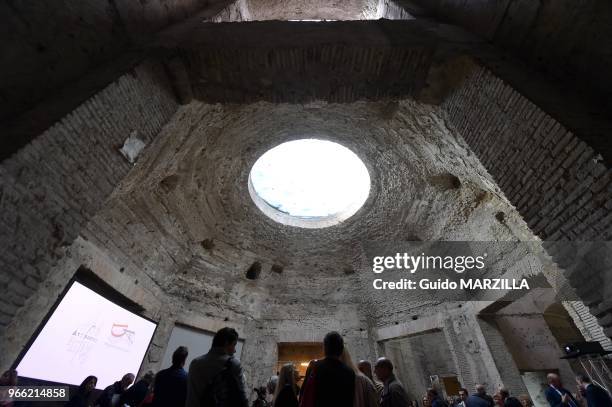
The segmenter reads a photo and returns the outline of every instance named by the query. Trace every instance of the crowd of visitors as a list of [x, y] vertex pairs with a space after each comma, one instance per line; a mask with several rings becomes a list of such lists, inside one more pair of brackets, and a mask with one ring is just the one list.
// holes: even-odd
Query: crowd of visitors
[[[128, 373], [99, 393], [95, 392], [97, 381], [96, 376], [88, 376], [72, 394], [66, 406], [77, 407], [248, 407], [248, 395], [240, 362], [234, 356], [239, 335], [233, 328], [223, 328], [216, 333], [209, 352], [192, 360], [188, 374], [184, 369], [189, 350], [182, 345], [173, 352], [172, 366], [155, 374], [149, 371], [135, 383], [135, 375]], [[410, 399], [403, 385], [395, 375], [392, 361], [384, 357], [379, 358], [373, 365], [365, 359], [354, 363], [341, 335], [336, 332], [329, 332], [324, 339], [324, 359], [310, 361], [301, 385], [299, 372], [293, 364], [287, 364], [263, 386], [254, 389], [257, 395], [251, 407], [419, 407], [419, 401]], [[424, 395], [421, 401], [422, 407], [533, 407], [529, 396], [513, 397], [507, 389], [499, 388], [492, 396], [487, 393], [485, 384], [478, 384], [473, 395], [465, 388], [460, 389], [456, 397], [442, 397], [438, 389], [431, 387]], [[574, 395], [562, 385], [559, 375], [550, 372], [547, 376], [548, 385], [545, 395], [550, 407], [612, 407], [612, 400], [607, 390], [592, 382], [587, 375], [576, 376], [577, 391]], [[9, 370], [0, 377], [0, 386], [15, 386], [18, 382], [17, 371]], [[0, 407], [12, 406], [12, 401], [0, 401]]]

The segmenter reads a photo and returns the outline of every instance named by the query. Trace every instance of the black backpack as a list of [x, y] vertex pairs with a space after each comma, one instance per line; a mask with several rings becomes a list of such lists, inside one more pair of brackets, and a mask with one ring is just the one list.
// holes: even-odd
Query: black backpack
[[210, 380], [206, 387], [202, 401], [201, 407], [243, 407], [243, 402], [240, 398], [241, 390], [238, 382], [231, 372], [231, 366], [233, 362], [233, 358], [229, 357], [222, 370]]

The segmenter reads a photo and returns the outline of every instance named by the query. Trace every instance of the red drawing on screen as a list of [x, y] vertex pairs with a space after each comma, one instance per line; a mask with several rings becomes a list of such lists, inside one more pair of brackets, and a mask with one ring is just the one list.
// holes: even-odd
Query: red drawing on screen
[[135, 331], [128, 329], [128, 324], [113, 323], [110, 331], [111, 337], [109, 338], [111, 343], [116, 346], [130, 346], [134, 343], [135, 339]]
[[[128, 329], [128, 324], [117, 324], [113, 323], [111, 330], [111, 335], [115, 337], [119, 337], [123, 336], [128, 332], [127, 327]], [[118, 328], [120, 329], [115, 329]]]

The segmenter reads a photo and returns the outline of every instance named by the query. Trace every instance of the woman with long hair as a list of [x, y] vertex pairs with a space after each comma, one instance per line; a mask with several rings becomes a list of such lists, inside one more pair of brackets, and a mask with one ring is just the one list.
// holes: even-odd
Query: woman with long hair
[[93, 376], [88, 376], [81, 384], [78, 389], [76, 393], [72, 396], [65, 406], [66, 407], [88, 407], [92, 404], [89, 400], [93, 390], [95, 389], [97, 382], [97, 377]]
[[273, 405], [275, 407], [298, 407], [297, 390], [295, 379], [295, 369], [293, 364], [286, 364], [281, 369], [279, 374], [278, 383], [275, 390]]
[[343, 352], [340, 357], [341, 361], [355, 372], [355, 392], [353, 406], [356, 407], [379, 407], [379, 398], [377, 390], [371, 380], [360, 371], [357, 368], [354, 363], [346, 346], [345, 345]]

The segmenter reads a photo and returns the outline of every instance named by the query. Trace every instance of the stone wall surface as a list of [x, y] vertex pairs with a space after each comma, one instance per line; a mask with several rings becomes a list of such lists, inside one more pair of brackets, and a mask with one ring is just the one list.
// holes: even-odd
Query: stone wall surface
[[[222, 247], [233, 247], [246, 253], [237, 262], [244, 271], [259, 256], [288, 268], [308, 268], [310, 274], [343, 273], [346, 267], [359, 264], [357, 243], [369, 240], [418, 238], [423, 239], [527, 239], [531, 234], [457, 135], [446, 128], [436, 108], [404, 101], [399, 103], [380, 103], [285, 105], [262, 103], [247, 105], [208, 105], [195, 102], [180, 109], [147, 155], [114, 193], [109, 203], [99, 217], [132, 233], [141, 230], [164, 245], [176, 261], [208, 253], [201, 243], [210, 238], [215, 245], [207, 256], [223, 251]], [[283, 142], [304, 137], [320, 138], [339, 142], [355, 152], [364, 162], [370, 173], [371, 193], [365, 204], [355, 215], [339, 225], [321, 229], [309, 230], [282, 225], [267, 218], [252, 202], [247, 189], [250, 168], [257, 158], [267, 150]], [[141, 260], [144, 267], [163, 281], [166, 275], [156, 259], [156, 267], [146, 268], [156, 254], [137, 250], [132, 257]], [[458, 184], [439, 183], [440, 177], [457, 177]], [[501, 209], [507, 211], [504, 225], [494, 215]], [[103, 242], [122, 245], [124, 240], [104, 238]], [[174, 262], [170, 258], [167, 263], [170, 268]], [[135, 219], [125, 223], [119, 219]]]
[[431, 384], [430, 377], [434, 375], [455, 375], [457, 370], [452, 357], [439, 357], [439, 355], [452, 355], [443, 331], [433, 331], [414, 336], [390, 341], [385, 344], [385, 354], [394, 364], [394, 372], [407, 390], [411, 400], [418, 400]]
[[[275, 105], [263, 103], [241, 106], [208, 105], [196, 103], [180, 108], [126, 178], [82, 231], [83, 236], [109, 255], [122, 268], [137, 270], [161, 288], [177, 304], [176, 308], [245, 325], [253, 321], [307, 321], [319, 336], [332, 322], [347, 316], [346, 331], [360, 338], [367, 330], [367, 316], [381, 318], [379, 324], [389, 323], [400, 315], [409, 316], [403, 304], [383, 304], [366, 313], [362, 307], [360, 274], [369, 271], [360, 269], [359, 242], [384, 239], [439, 239], [527, 238], [528, 231], [483, 170], [470, 156], [461, 139], [446, 128], [437, 109], [405, 100], [399, 103], [360, 103], [349, 105]], [[317, 137], [341, 142], [364, 160], [372, 180], [371, 195], [355, 216], [336, 226], [311, 230], [290, 227], [274, 222], [258, 210], [248, 195], [247, 182], [251, 166], [262, 153], [281, 142], [302, 137]], [[263, 271], [259, 280], [251, 281], [245, 278], [246, 270], [256, 261], [261, 262]], [[460, 183], [454, 187], [439, 182], [440, 176], [457, 177]], [[499, 223], [494, 215], [501, 208], [507, 211], [506, 224]], [[274, 264], [284, 268], [278, 277], [271, 269]]]
[[[431, 385], [429, 375], [444, 375], [455, 376], [461, 385], [469, 390], [477, 384], [484, 384], [491, 394], [500, 386], [508, 387], [515, 395], [526, 391], [518, 369], [511, 356], [503, 337], [495, 325], [489, 324], [479, 316], [481, 304], [473, 302], [465, 302], [451, 306], [442, 312], [436, 312], [403, 322], [376, 329], [373, 335], [381, 346], [378, 353], [395, 359], [409, 361], [407, 366], [398, 367], [404, 383], [410, 383], [410, 391], [417, 396], [424, 394]], [[404, 345], [418, 340], [418, 338], [427, 338], [428, 342], [436, 343], [434, 354], [419, 359], [418, 354], [422, 349]], [[431, 337], [431, 333], [439, 332], [441, 336]]]
[[177, 106], [162, 69], [156, 64], [143, 64], [117, 80], [0, 165], [0, 209], [2, 225], [0, 232], [1, 283], [4, 294], [0, 303], [0, 329], [4, 329], [16, 312], [36, 290], [40, 282], [44, 280], [53, 266], [64, 256], [63, 247], [70, 245], [90, 218], [103, 206], [105, 200], [133, 166], [118, 151], [130, 134], [145, 143], [150, 142], [174, 112]]
[[[551, 241], [609, 241], [612, 231], [612, 173], [603, 161], [601, 155], [570, 131], [503, 81], [485, 69], [478, 69], [441, 105], [448, 113], [449, 122], [459, 131], [510, 201], [514, 204], [529, 226], [541, 239]], [[606, 335], [610, 336], [612, 331], [612, 320], [607, 316], [612, 308], [605, 294], [611, 288], [605, 272], [591, 266], [570, 278], [575, 287], [580, 285], [579, 295], [590, 308], [591, 313], [598, 317]], [[601, 284], [583, 285], [588, 276]], [[551, 252], [553, 258], [560, 262], [559, 253]]]
[[545, 240], [609, 240], [612, 227], [610, 172], [602, 162], [598, 153], [548, 115], [501, 80], [482, 68], [473, 74], [442, 106], [448, 111], [450, 120], [495, 179], [506, 195], [516, 206], [535, 233]]
[[[427, 318], [439, 318], [436, 327], [443, 334], [448, 350], [445, 367], [434, 360], [422, 360], [426, 370], [454, 369], [463, 385], [485, 382], [492, 388], [500, 382], [516, 392], [524, 390], [516, 364], [498, 358], [509, 353], [498, 328], [477, 322], [477, 310], [460, 303], [439, 304], [423, 299], [398, 300], [373, 293], [367, 284], [372, 272], [362, 267], [359, 242], [371, 240], [531, 240], [536, 239], [458, 133], [444, 122], [442, 109], [411, 101], [370, 103], [293, 105], [262, 103], [247, 105], [208, 105], [197, 102], [179, 108], [157, 135], [152, 130], [145, 152], [109, 196], [81, 228], [82, 239], [69, 248], [59, 248], [60, 261], [54, 263], [35, 292], [7, 323], [12, 334], [3, 338], [3, 348], [8, 350], [2, 364], [8, 366], [37, 326], [67, 280], [82, 263], [89, 266], [121, 292], [145, 306], [147, 315], [160, 322], [142, 369], [158, 369], [174, 322], [213, 331], [224, 325], [235, 326], [246, 341], [242, 358], [250, 386], [263, 384], [275, 370], [277, 342], [318, 342], [332, 328], [344, 334], [354, 358], [372, 359], [382, 354], [375, 349], [376, 329], [418, 325]], [[271, 147], [302, 136], [334, 140], [352, 149], [366, 164], [373, 182], [370, 197], [356, 215], [338, 225], [321, 229], [300, 229], [276, 223], [260, 212], [248, 196], [248, 175], [253, 162]], [[257, 261], [262, 268], [257, 280], [248, 279], [245, 272]], [[104, 262], [87, 261], [90, 252], [103, 253]], [[66, 256], [83, 242], [80, 255]], [[101, 264], [111, 264], [112, 274], [101, 271]], [[423, 390], [415, 380], [415, 395]], [[504, 212], [503, 223], [497, 214]], [[417, 332], [428, 331], [424, 325]]]
[[[83, 264], [145, 309], [145, 315], [160, 323], [142, 369], [158, 369], [173, 326], [178, 323], [212, 331], [226, 325], [235, 327], [246, 341], [242, 358], [250, 387], [263, 384], [276, 368], [277, 342], [318, 342], [332, 328], [344, 335], [354, 359], [372, 359], [399, 343], [397, 358], [418, 362], [422, 373], [454, 372], [466, 387], [485, 381], [491, 391], [501, 383], [516, 393], [525, 392], [520, 369], [556, 368], [552, 357], [539, 358], [527, 349], [558, 346], [543, 317], [509, 315], [481, 319], [479, 304], [436, 301], [426, 295], [398, 296], [371, 290], [372, 272], [363, 264], [362, 243], [385, 240], [517, 241], [609, 239], [612, 229], [612, 184], [609, 170], [594, 149], [497, 76], [470, 63], [440, 108], [410, 100], [345, 103], [283, 103], [207, 104], [184, 98], [171, 60], [164, 65], [148, 61], [120, 77], [0, 165], [0, 286], [5, 294], [0, 299], [0, 369], [12, 363], [76, 270]], [[0, 88], [1, 120], [29, 106], [33, 101], [174, 22], [187, 18], [203, 7], [215, 7], [209, 21], [372, 18], [377, 10], [385, 18], [410, 19], [412, 15], [395, 1], [295, 4], [270, 0], [240, 0], [236, 2], [174, 2], [70, 4], [56, 10], [10, 1], [3, 5], [11, 34], [20, 36], [4, 55], [24, 62], [22, 74], [11, 64], [3, 64], [5, 82]], [[258, 210], [248, 193], [249, 170], [262, 153], [283, 142], [301, 138], [319, 138], [339, 142], [363, 159], [372, 180], [370, 196], [358, 213], [338, 225], [320, 229], [301, 229], [277, 223]], [[556, 14], [566, 3], [530, 5], [515, 1], [498, 2], [475, 20], [464, 14], [457, 2], [439, 0], [435, 6], [456, 5], [456, 21], [474, 24], [478, 34], [517, 51], [530, 62], [561, 77], [585, 71], [581, 65], [601, 56], [603, 69], [609, 59], [589, 44], [575, 62], [559, 62], [568, 49], [549, 46], [548, 37], [566, 38], [553, 28], [549, 37], [540, 22], [547, 15], [554, 14], [556, 23], [568, 17]], [[323, 52], [328, 67], [342, 66], [346, 72], [365, 66], [380, 71], [380, 58], [361, 44], [348, 54], [336, 53], [343, 45], [320, 47], [326, 31], [303, 26], [318, 43], [299, 54], [285, 47], [276, 60], [260, 50], [257, 36], [248, 44], [257, 50], [212, 49], [223, 41], [205, 35], [191, 38], [187, 61], [205, 60], [191, 75], [201, 92], [211, 92], [211, 83], [197, 80], [202, 72], [225, 77], [219, 86], [225, 94], [237, 75], [221, 58], [258, 73], [267, 60], [298, 75], [301, 66]], [[455, 35], [446, 25], [419, 24], [445, 42], [433, 55], [432, 43], [415, 41], [418, 51], [403, 50], [403, 61], [416, 63], [412, 81], [423, 82], [433, 56], [441, 64], [445, 47], [462, 43], [463, 54], [489, 55], [488, 64], [504, 59], [471, 37]], [[612, 302], [583, 288], [586, 305], [574, 302], [570, 313], [584, 336], [610, 346]], [[118, 151], [130, 135], [147, 147], [133, 166]], [[393, 25], [406, 36], [391, 35], [387, 23], [364, 25], [383, 44], [394, 38], [413, 41], [400, 25]], [[514, 17], [529, 12], [532, 24], [523, 38], [513, 37]], [[238, 33], [231, 25], [202, 28], [199, 13], [189, 24], [201, 32]], [[416, 398], [427, 384], [425, 376], [411, 376], [404, 369]], [[362, 96], [340, 87], [337, 100], [352, 101]], [[592, 33], [582, 18], [575, 29], [598, 37], [599, 19]], [[582, 2], [577, 9], [608, 10], [596, 2]], [[164, 39], [181, 43], [180, 30], [169, 29]], [[282, 100], [300, 101], [279, 82]], [[254, 280], [247, 277], [247, 270], [257, 264], [262, 269]], [[448, 353], [443, 360], [428, 357], [432, 349]], [[77, 28], [74, 33], [57, 29], [67, 21]], [[274, 75], [255, 89], [270, 88], [278, 76]], [[267, 36], [275, 35], [270, 24], [257, 26]], [[242, 28], [242, 37], [233, 39], [235, 47], [252, 31]], [[344, 22], [332, 29], [351, 34]], [[600, 76], [580, 79], [588, 87]], [[337, 74], [351, 84], [359, 77]], [[40, 23], [44, 12], [52, 16], [49, 23]], [[523, 325], [538, 333], [533, 341]], [[200, 54], [206, 41], [214, 46]], [[262, 99], [256, 91], [249, 101]], [[521, 48], [534, 38], [531, 49]], [[44, 27], [34, 35], [33, 25]], [[602, 91], [609, 91], [604, 77]]]
[[414, 18], [407, 9], [405, 5], [395, 0], [379, 0], [377, 8], [376, 18], [394, 19], [406, 20]]
[[422, 89], [435, 51], [437, 39], [429, 25], [410, 21], [377, 20], [373, 21], [340, 21], [326, 22], [266, 21], [183, 24], [160, 35], [158, 41], [150, 45], [149, 52], [171, 58], [176, 86], [184, 96], [184, 104], [193, 99], [208, 103], [234, 103], [247, 104], [262, 101], [278, 103], [307, 103], [322, 100], [334, 103], [348, 103], [364, 100], [372, 101], [407, 98], [416, 94]]
[[355, 20], [373, 18], [376, 14], [376, 5], [374, 0], [350, 0], [336, 1], [316, 0], [312, 1], [290, 0], [247, 0], [249, 8], [252, 12], [253, 20]]
[[[371, 271], [362, 267], [360, 243], [370, 240], [442, 239], [455, 240], [527, 240], [534, 237], [457, 134], [444, 125], [440, 109], [410, 101], [342, 104], [317, 103], [302, 105], [259, 103], [247, 105], [210, 105], [194, 102], [180, 109], [83, 233], [89, 239], [119, 257], [118, 264], [132, 263], [165, 291], [176, 312], [194, 313], [240, 325], [246, 339], [243, 360], [252, 384], [262, 384], [275, 368], [276, 341], [320, 341], [327, 330], [336, 329], [345, 335], [355, 358], [376, 356], [371, 327], [411, 321], [413, 316], [425, 317], [458, 305], [443, 304], [433, 309], [429, 300], [390, 300], [374, 293], [364, 281], [371, 280]], [[247, 185], [250, 167], [261, 154], [284, 141], [305, 137], [321, 138], [339, 142], [354, 151], [365, 163], [373, 182], [369, 199], [353, 217], [338, 225], [321, 229], [302, 229], [278, 224], [259, 211], [249, 196]], [[479, 350], [474, 357], [468, 342], [462, 343], [467, 334], [460, 328], [452, 347], [464, 356], [463, 376], [491, 376]], [[258, 280], [248, 280], [245, 272], [256, 261], [262, 265]], [[495, 215], [502, 210], [506, 214], [502, 224]]]

